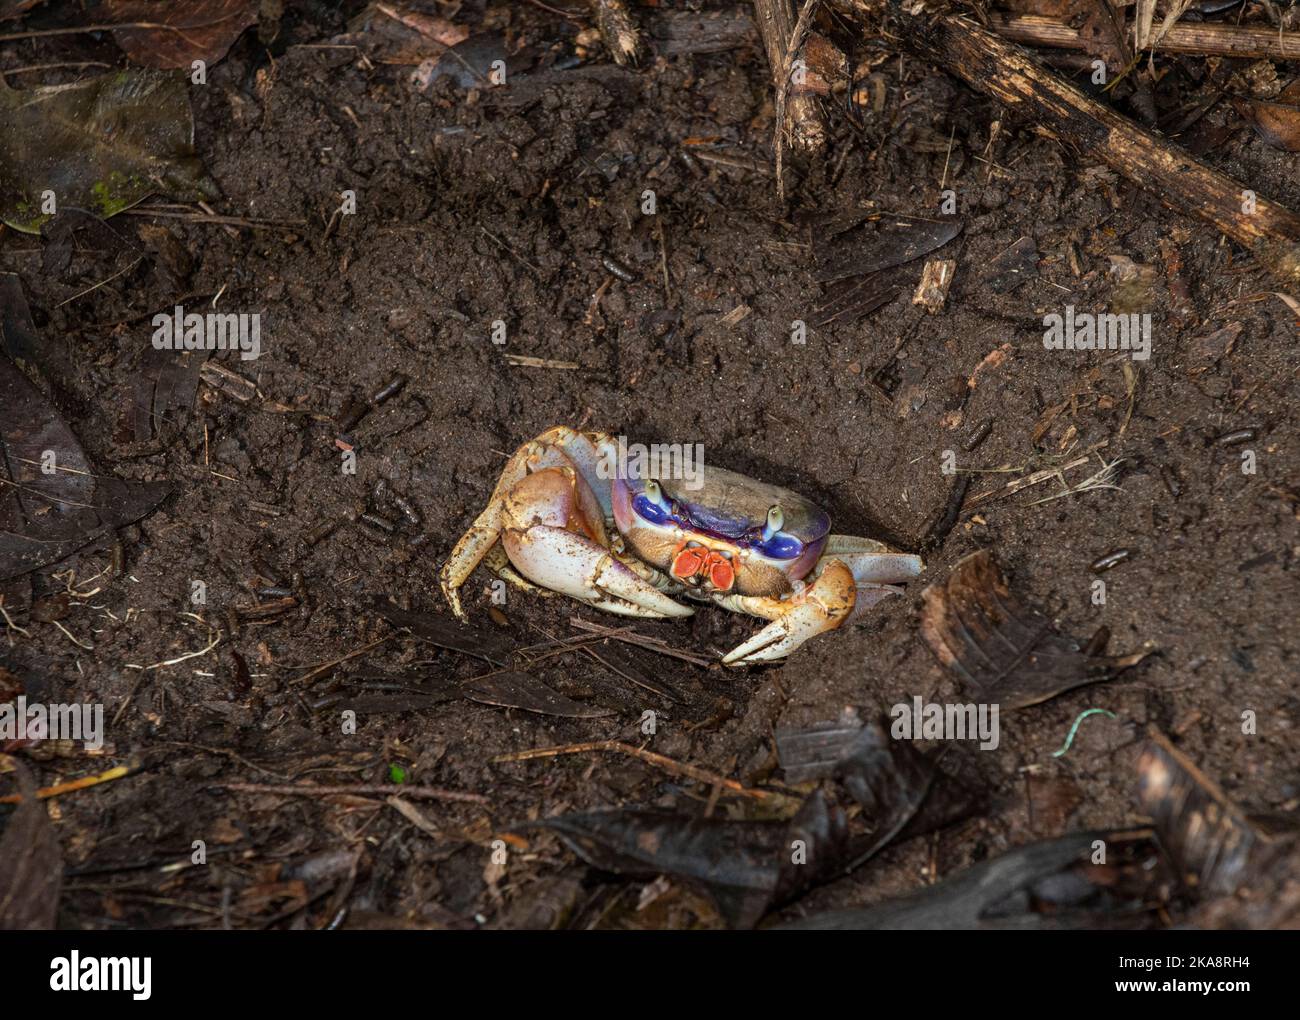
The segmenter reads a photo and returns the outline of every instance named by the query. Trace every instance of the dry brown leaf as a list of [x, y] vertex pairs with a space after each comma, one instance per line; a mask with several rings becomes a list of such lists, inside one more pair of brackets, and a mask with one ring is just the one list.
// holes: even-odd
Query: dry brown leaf
[[1022, 602], [1012, 593], [990, 551], [983, 550], [960, 561], [944, 583], [929, 586], [922, 592], [921, 634], [940, 662], [958, 675], [973, 696], [1009, 711], [1034, 705], [1071, 690], [1108, 679], [1142, 661], [1150, 652], [1141, 652], [1123, 656], [1107, 656], [1084, 648], [1082, 642], [1056, 632], [1050, 619]]
[[120, 28], [112, 32], [116, 41], [134, 63], [144, 66], [163, 69], [190, 69], [194, 61], [201, 60], [210, 65], [221, 60], [241, 33], [257, 22], [258, 0], [108, 0], [105, 7], [106, 21], [115, 24], [150, 24], [147, 28]]

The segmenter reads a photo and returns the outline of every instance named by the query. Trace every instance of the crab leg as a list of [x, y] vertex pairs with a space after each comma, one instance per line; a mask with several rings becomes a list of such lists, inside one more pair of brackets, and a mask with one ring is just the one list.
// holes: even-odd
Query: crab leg
[[462, 620], [467, 619], [459, 598], [459, 589], [499, 538], [502, 526], [501, 513], [506, 495], [512, 487], [527, 475], [527, 458], [540, 452], [533, 442], [521, 446], [509, 460], [496, 485], [487, 505], [454, 547], [439, 576], [441, 589], [454, 614]]
[[924, 562], [920, 556], [900, 552], [883, 543], [855, 536], [836, 535], [832, 534], [828, 538], [823, 557], [834, 557], [848, 566], [860, 588], [879, 585], [890, 585], [909, 581], [920, 575], [924, 569]]
[[856, 600], [856, 584], [852, 570], [837, 558], [824, 556], [814, 569], [813, 582], [795, 594], [784, 598], [733, 596], [718, 600], [724, 607], [771, 619], [771, 623], [723, 657], [723, 664], [737, 666], [783, 658], [813, 636], [837, 627], [852, 613]]
[[540, 523], [524, 529], [508, 529], [502, 535], [502, 543], [511, 561], [520, 572], [536, 584], [615, 614], [655, 618], [686, 617], [693, 614], [693, 609], [681, 605], [665, 595], [618, 560], [615, 555], [589, 538], [563, 528]]

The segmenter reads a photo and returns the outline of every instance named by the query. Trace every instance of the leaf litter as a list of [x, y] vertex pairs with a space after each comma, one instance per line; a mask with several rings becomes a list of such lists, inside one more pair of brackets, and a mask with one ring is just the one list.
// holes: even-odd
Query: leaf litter
[[17, 91], [0, 78], [0, 114], [7, 126], [0, 138], [0, 220], [17, 230], [35, 234], [61, 205], [84, 209], [108, 219], [155, 193], [186, 201], [215, 200], [220, 193], [194, 149], [194, 125], [185, 75], [153, 70], [123, 70], [78, 82]]
[[16, 275], [0, 275], [0, 348], [0, 477], [0, 580], [7, 580], [61, 560], [111, 530], [134, 521], [153, 510], [171, 489], [165, 482], [129, 482], [96, 473], [75, 435], [45, 394], [19, 369], [20, 364], [34, 374], [41, 342], [35, 330]]
[[1013, 593], [990, 551], [982, 550], [960, 561], [943, 584], [929, 585], [922, 593], [921, 635], [939, 661], [957, 675], [972, 696], [1011, 711], [1040, 703], [1076, 688], [1108, 680], [1142, 662], [1152, 652], [1148, 650], [1119, 656], [1102, 655], [1102, 649], [1058, 633], [1049, 619], [1033, 607], [1027, 606]]

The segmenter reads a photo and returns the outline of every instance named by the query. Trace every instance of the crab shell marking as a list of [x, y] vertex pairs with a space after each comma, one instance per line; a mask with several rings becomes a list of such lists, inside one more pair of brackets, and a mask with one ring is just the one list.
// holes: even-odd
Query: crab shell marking
[[[615, 525], [633, 553], [644, 562], [688, 585], [695, 581], [716, 592], [776, 598], [793, 592], [792, 582], [804, 579], [819, 561], [831, 529], [828, 514], [796, 493], [722, 468], [705, 467], [702, 487], [692, 492], [679, 479], [616, 479], [611, 487]], [[779, 507], [784, 520], [780, 530], [764, 541], [762, 529], [773, 507]], [[648, 492], [657, 486], [668, 509], [658, 512]]]

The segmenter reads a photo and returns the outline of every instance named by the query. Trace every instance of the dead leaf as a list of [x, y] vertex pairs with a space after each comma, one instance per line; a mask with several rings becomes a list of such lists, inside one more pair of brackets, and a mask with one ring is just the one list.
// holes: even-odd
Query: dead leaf
[[0, 21], [10, 20], [19, 17], [46, 0], [0, 0]]
[[195, 152], [193, 120], [185, 77], [165, 72], [128, 70], [69, 84], [19, 91], [8, 87], [0, 77], [0, 117], [6, 125], [0, 136], [0, 220], [21, 231], [35, 234], [51, 215], [51, 195], [57, 207], [75, 207], [108, 218], [158, 192], [186, 201], [218, 198], [220, 194]]
[[622, 875], [651, 878], [665, 873], [685, 879], [707, 890], [732, 927], [750, 928], [772, 908], [835, 874], [846, 858], [847, 819], [842, 809], [829, 803], [819, 790], [809, 798], [790, 822], [752, 821], [693, 816], [655, 808], [628, 808], [553, 817], [532, 825], [553, 831], [572, 851], [593, 867]]
[[1003, 710], [1014, 710], [1036, 704], [1076, 688], [1106, 680], [1142, 661], [1150, 653], [1145, 651], [1125, 656], [1090, 654], [1080, 641], [1056, 633], [1049, 618], [1022, 603], [1012, 594], [990, 551], [983, 550], [961, 560], [944, 583], [928, 586], [922, 594], [921, 634], [940, 662], [959, 676], [972, 695], [984, 702], [999, 704]]
[[708, 892], [733, 927], [750, 927], [770, 911], [816, 885], [852, 870], [898, 839], [930, 832], [968, 816], [982, 803], [965, 784], [938, 770], [933, 761], [908, 742], [892, 740], [880, 722], [863, 723], [852, 709], [837, 722], [802, 730], [778, 731], [778, 749], [788, 782], [820, 781], [789, 821], [708, 817], [644, 807], [559, 816], [537, 823], [553, 831], [589, 865], [618, 874], [649, 877], [665, 874], [687, 879]]
[[440, 55], [444, 50], [465, 41], [470, 36], [467, 28], [445, 19], [383, 3], [372, 4], [372, 9], [388, 20], [371, 23], [371, 31], [382, 33], [391, 44], [379, 57], [384, 63], [417, 64], [428, 57]]
[[1300, 152], [1300, 78], [1281, 91], [1274, 101], [1234, 97], [1232, 103], [1237, 112], [1249, 122], [1259, 136], [1271, 147], [1291, 152]]
[[[1160, 877], [1159, 854], [1152, 841], [1138, 833], [1100, 831], [1076, 833], [1019, 847], [912, 894], [862, 909], [828, 911], [780, 927], [784, 929], [813, 930], [1043, 930], [1154, 927]], [[1100, 869], [1091, 864], [1096, 840], [1106, 842], [1109, 863]]]
[[44, 803], [36, 798], [36, 783], [24, 763], [15, 761], [15, 770], [23, 799], [11, 816], [0, 837], [0, 930], [53, 930], [56, 922], [63, 870], [62, 852]]
[[440, 647], [480, 657], [496, 665], [506, 665], [512, 644], [502, 635], [462, 623], [449, 615], [405, 610], [380, 600], [373, 606], [376, 611], [395, 627], [410, 630], [414, 636]]
[[804, 782], [813, 779], [832, 779], [863, 810], [853, 826], [857, 830], [842, 869], [846, 871], [861, 865], [892, 842], [933, 831], [966, 818], [981, 805], [981, 798], [962, 782], [940, 771], [934, 762], [909, 741], [892, 739], [886, 727], [875, 720], [862, 725], [855, 711], [845, 713], [837, 723], [818, 726], [805, 730], [777, 730], [777, 751], [788, 783]]
[[1162, 844], [1178, 867], [1187, 885], [1206, 896], [1231, 895], [1238, 888], [1261, 844], [1268, 842], [1224, 792], [1153, 727], [1138, 763], [1140, 807], [1153, 818]]
[[0, 489], [0, 580], [6, 580], [60, 560], [111, 530], [132, 522], [154, 509], [171, 489], [163, 482], [128, 482], [96, 474], [75, 435], [44, 394], [26, 377], [4, 351], [28, 349], [39, 344], [17, 276], [0, 275]]
[[963, 228], [963, 222], [956, 218], [930, 219], [897, 215], [884, 216], [877, 224], [865, 224], [840, 238], [820, 251], [818, 257], [819, 267], [814, 275], [817, 282], [830, 283], [852, 276], [864, 275], [907, 263], [939, 248], [957, 236]]
[[240, 34], [257, 22], [260, 0], [106, 0], [103, 19], [110, 24], [148, 23], [150, 27], [117, 28], [113, 31], [114, 39], [134, 63], [150, 68], [190, 70], [194, 61], [199, 60], [210, 66], [222, 60]]

